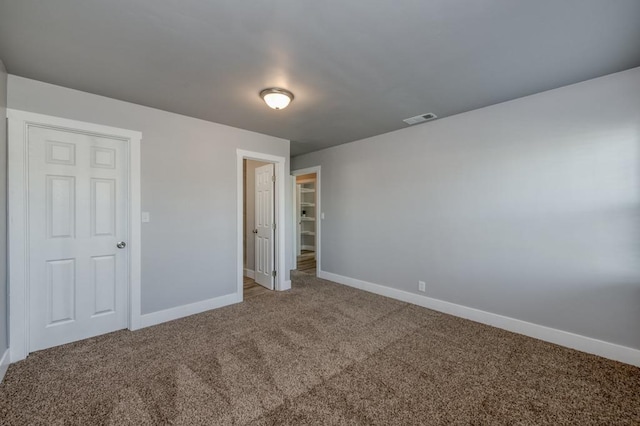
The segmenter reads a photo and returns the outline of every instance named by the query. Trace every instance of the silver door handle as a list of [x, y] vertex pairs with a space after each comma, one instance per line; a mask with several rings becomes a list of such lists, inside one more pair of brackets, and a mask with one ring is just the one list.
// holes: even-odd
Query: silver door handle
[[117, 247], [118, 249], [122, 249], [126, 247], [126, 243], [123, 241], [121, 241], [117, 243]]
[[258, 232], [257, 228], [256, 230], [255, 228], [252, 232], [255, 234], [259, 233]]

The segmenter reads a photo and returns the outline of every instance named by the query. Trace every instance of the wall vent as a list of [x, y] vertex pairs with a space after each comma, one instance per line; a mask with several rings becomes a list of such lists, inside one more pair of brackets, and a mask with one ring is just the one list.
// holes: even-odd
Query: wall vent
[[431, 113], [426, 113], [428, 114], [424, 114], [408, 118], [403, 120], [406, 124], [412, 125], [432, 120], [436, 119], [437, 117], [435, 114]]

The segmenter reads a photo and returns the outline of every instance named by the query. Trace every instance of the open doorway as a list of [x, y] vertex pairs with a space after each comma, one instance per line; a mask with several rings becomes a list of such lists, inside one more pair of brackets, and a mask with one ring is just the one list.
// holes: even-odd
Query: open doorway
[[294, 177], [293, 186], [293, 195], [295, 223], [294, 253], [296, 269], [300, 272], [316, 276], [320, 268], [320, 234], [322, 214], [320, 207], [320, 166], [292, 172]]
[[243, 298], [273, 290], [285, 290], [290, 288], [290, 281], [285, 281], [284, 226], [279, 226], [284, 223], [284, 182], [282, 178], [284, 174], [285, 158], [253, 152], [238, 150], [237, 154], [238, 162], [238, 275], [237, 293]]

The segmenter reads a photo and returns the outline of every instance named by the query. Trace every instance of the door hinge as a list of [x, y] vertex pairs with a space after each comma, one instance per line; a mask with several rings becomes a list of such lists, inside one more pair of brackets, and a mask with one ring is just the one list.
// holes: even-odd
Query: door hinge
[[272, 227], [275, 231], [276, 229], [276, 225], [277, 224], [273, 223]]
[[276, 179], [275, 175], [272, 175], [272, 182], [275, 182], [276, 180]]
[[272, 271], [272, 275], [275, 279], [277, 275], [277, 271], [273, 270], [275, 271]]

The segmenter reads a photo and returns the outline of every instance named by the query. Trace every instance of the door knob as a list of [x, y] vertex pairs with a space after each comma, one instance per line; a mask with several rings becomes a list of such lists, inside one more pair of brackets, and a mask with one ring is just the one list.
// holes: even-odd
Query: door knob
[[121, 241], [117, 243], [117, 247], [118, 249], [122, 249], [126, 247], [126, 243], [123, 241]]
[[257, 234], [258, 232], [257, 228], [256, 230], [255, 228], [253, 231], [254, 234]]

